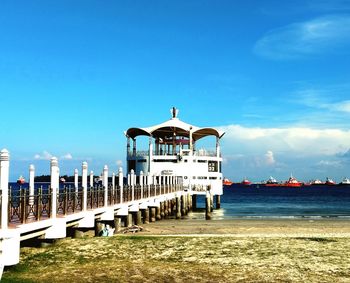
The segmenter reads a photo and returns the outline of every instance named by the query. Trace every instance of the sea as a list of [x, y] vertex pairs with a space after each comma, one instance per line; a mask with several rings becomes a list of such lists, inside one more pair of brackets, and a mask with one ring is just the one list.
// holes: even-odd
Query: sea
[[[328, 186], [324, 185], [320, 186], [315, 185], [311, 186], [304, 186], [296, 188], [288, 187], [267, 187], [259, 185], [252, 185], [248, 186], [228, 187], [224, 186], [224, 193], [221, 197], [221, 209], [212, 211], [212, 219], [232, 219], [236, 218], [253, 219], [269, 218], [284, 219], [290, 218], [294, 219], [322, 219], [327, 218], [346, 219], [350, 219], [350, 186]], [[197, 198], [197, 203], [199, 208], [199, 212], [205, 208], [205, 196]], [[203, 218], [205, 213], [201, 213], [195, 213], [191, 216], [195, 218]], [[215, 199], [214, 201], [214, 209], [215, 207]]]
[[[288, 218], [321, 219], [325, 218], [350, 219], [350, 185], [346, 186], [330, 186], [322, 185], [304, 186], [295, 188], [291, 187], [269, 187], [253, 184], [249, 186], [224, 186], [224, 193], [221, 197], [221, 209], [214, 209], [212, 215], [212, 219], [222, 219], [226, 220], [238, 218], [252, 219], [267, 218]], [[189, 215], [190, 219], [205, 218], [205, 196], [197, 196], [197, 211]], [[49, 183], [35, 183], [35, 189], [42, 187], [44, 191], [49, 187]], [[18, 192], [19, 186], [17, 183], [10, 183], [13, 193]], [[65, 185], [72, 188], [74, 187], [74, 183], [66, 183]], [[20, 186], [28, 190], [28, 184], [26, 183]]]

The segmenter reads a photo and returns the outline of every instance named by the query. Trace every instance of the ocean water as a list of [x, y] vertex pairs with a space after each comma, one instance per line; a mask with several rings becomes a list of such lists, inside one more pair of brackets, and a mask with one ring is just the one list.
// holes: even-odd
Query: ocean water
[[[350, 219], [350, 186], [306, 186], [298, 188], [274, 187], [267, 187], [252, 185], [247, 187], [224, 187], [224, 193], [221, 197], [221, 209], [213, 211], [212, 218], [215, 219], [256, 218], [321, 218], [335, 218]], [[191, 218], [205, 218], [205, 196], [197, 196], [197, 203], [198, 210], [188, 216]], [[35, 189], [42, 186], [44, 190], [48, 188], [49, 183], [35, 183]], [[9, 183], [15, 193], [19, 187], [17, 183]], [[74, 183], [65, 183], [66, 186], [74, 188]], [[29, 188], [26, 182], [21, 188]], [[62, 189], [64, 184], [59, 184]]]
[[[214, 210], [212, 215], [214, 219], [251, 218], [316, 218], [337, 218], [350, 219], [350, 186], [306, 186], [298, 188], [250, 186], [248, 187], [239, 187], [235, 188], [229, 187], [224, 187], [224, 194], [221, 198], [221, 210]], [[198, 199], [197, 203], [200, 208], [205, 208], [204, 196]], [[192, 217], [200, 217], [196, 212]]]

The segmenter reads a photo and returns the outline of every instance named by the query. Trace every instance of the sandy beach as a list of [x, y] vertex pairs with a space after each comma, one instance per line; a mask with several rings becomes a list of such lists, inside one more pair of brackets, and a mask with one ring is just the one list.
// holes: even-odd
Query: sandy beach
[[187, 219], [178, 220], [172, 219], [160, 221], [144, 225], [145, 230], [142, 234], [151, 235], [193, 235], [201, 236], [206, 235], [242, 237], [350, 237], [350, 220], [334, 219], [319, 219], [315, 220], [305, 219], [244, 219], [222, 220]]
[[200, 219], [169, 219], [143, 225], [143, 231], [135, 233], [122, 233], [109, 237], [94, 237], [92, 232], [87, 233], [85, 237], [76, 239], [66, 238], [58, 241], [51, 246], [43, 248], [22, 247], [20, 264], [5, 270], [2, 282], [176, 282], [350, 282], [350, 220], [322, 219], [315, 220], [299, 219], [255, 219], [213, 220], [207, 221]]

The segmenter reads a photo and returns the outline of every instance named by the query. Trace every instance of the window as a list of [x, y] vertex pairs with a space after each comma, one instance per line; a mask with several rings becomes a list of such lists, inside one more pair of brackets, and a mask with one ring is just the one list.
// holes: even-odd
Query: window
[[218, 167], [218, 162], [216, 161], [209, 161], [208, 164], [208, 171], [211, 172], [217, 172], [218, 170], [217, 171]]

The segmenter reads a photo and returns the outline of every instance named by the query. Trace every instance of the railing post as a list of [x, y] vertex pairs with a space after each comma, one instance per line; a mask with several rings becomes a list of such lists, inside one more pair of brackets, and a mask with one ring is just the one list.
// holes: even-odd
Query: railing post
[[25, 224], [26, 222], [26, 218], [27, 212], [26, 214], [27, 207], [27, 203], [26, 199], [27, 197], [26, 190], [24, 189], [20, 190], [22, 191], [22, 198], [21, 205], [22, 203], [21, 212], [21, 220], [22, 220], [21, 222]]
[[134, 180], [135, 173], [133, 169], [132, 169], [130, 173], [130, 177], [131, 185], [130, 183], [132, 192], [131, 200], [134, 201], [135, 187], [134, 181], [135, 179]]
[[144, 180], [144, 175], [143, 171], [140, 171], [140, 177], [139, 175], [140, 179], [139, 177], [141, 190], [141, 198], [142, 200], [144, 196], [143, 195]]
[[86, 211], [87, 209], [87, 186], [87, 178], [88, 166], [87, 162], [84, 161], [82, 164], [82, 180], [83, 196], [82, 203], [83, 201], [82, 207], [83, 211]]
[[103, 169], [103, 179], [104, 195], [104, 206], [107, 206], [108, 204], [108, 167], [106, 164]]
[[52, 157], [50, 163], [51, 187], [52, 191], [51, 200], [51, 212], [50, 214], [52, 218], [56, 218], [57, 212], [57, 192], [59, 188], [59, 172], [58, 161], [56, 157]]
[[8, 224], [9, 214], [8, 215], [9, 207], [9, 191], [8, 187], [9, 177], [9, 157], [10, 159], [9, 153], [6, 149], [2, 149], [0, 153], [0, 188], [2, 192], [1, 207], [1, 229], [6, 229], [8, 228]]
[[34, 203], [34, 184], [35, 168], [33, 164], [32, 163], [29, 167], [29, 205], [31, 205], [31, 207]]
[[113, 204], [117, 203], [116, 202], [116, 198], [115, 200], [116, 195], [115, 186], [115, 174], [113, 171], [112, 176], [112, 190], [111, 195], [112, 193], [111, 202]]
[[147, 177], [148, 192], [148, 198], [150, 198], [151, 189], [152, 179], [150, 173], [151, 172], [148, 172]]
[[90, 183], [90, 187], [91, 189], [94, 185], [94, 182], [93, 177], [94, 179], [94, 175], [93, 171], [90, 171], [90, 181], [89, 179]]
[[118, 185], [120, 189], [120, 203], [123, 203], [123, 174], [122, 167], [120, 167], [118, 171]]
[[75, 197], [78, 198], [78, 169], [75, 169], [74, 172], [74, 183], [75, 193]]

